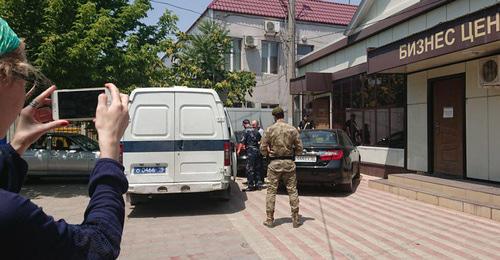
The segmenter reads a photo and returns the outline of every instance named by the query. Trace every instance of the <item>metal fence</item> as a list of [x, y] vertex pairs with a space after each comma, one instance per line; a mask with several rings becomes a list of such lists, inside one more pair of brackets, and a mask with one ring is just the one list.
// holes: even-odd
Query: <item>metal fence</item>
[[[264, 129], [268, 127], [274, 123], [274, 119], [272, 115], [272, 109], [254, 108], [226, 108], [227, 111], [230, 117], [231, 123], [234, 131], [238, 131], [243, 130], [242, 121], [245, 119], [249, 119], [250, 121], [254, 120], [258, 120]], [[285, 118], [287, 118], [287, 114], [285, 111]]]

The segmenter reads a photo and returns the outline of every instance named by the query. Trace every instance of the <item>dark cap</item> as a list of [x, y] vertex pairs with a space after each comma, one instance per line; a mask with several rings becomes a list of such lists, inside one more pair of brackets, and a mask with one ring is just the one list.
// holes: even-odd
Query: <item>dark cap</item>
[[281, 114], [281, 115], [285, 113], [284, 112], [282, 108], [278, 106], [279, 107], [274, 108], [272, 111], [272, 115], [275, 116]]
[[248, 119], [244, 119], [242, 123], [243, 125], [248, 124], [250, 124], [250, 121]]

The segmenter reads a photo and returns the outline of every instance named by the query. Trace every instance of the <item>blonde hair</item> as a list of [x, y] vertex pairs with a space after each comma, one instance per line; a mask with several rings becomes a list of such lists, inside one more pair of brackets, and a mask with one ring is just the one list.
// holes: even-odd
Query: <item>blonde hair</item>
[[43, 81], [49, 80], [27, 61], [24, 42], [21, 42], [21, 45], [14, 51], [4, 55], [0, 57], [0, 82], [10, 82], [15, 79], [16, 76], [24, 78], [29, 78], [33, 77], [35, 81], [36, 80]]

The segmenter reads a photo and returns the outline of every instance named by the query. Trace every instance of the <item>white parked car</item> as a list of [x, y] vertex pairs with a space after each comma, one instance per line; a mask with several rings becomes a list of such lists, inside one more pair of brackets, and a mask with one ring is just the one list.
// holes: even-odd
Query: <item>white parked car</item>
[[88, 176], [94, 167], [96, 161], [99, 157], [99, 146], [97, 142], [83, 135], [67, 133], [49, 133], [43, 136], [28, 149], [22, 157], [28, 162], [28, 177], [58, 176]]
[[210, 89], [198, 89], [182, 87], [172, 87], [170, 88], [143, 88], [134, 90], [130, 96], [129, 112], [131, 120], [122, 140], [123, 162], [129, 183], [127, 198], [132, 205], [142, 200], [149, 195], [175, 193], [210, 192], [219, 192], [221, 196], [229, 200], [232, 177], [235, 172], [236, 163], [233, 146], [230, 141], [232, 130], [221, 100], [216, 92]]

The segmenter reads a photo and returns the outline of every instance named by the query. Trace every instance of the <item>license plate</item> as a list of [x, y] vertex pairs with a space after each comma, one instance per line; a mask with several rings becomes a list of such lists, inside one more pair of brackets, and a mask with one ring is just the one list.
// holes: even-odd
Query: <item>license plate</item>
[[296, 156], [295, 161], [296, 162], [312, 162], [312, 163], [316, 162], [317, 159], [316, 156]]
[[161, 174], [166, 173], [166, 167], [134, 167], [133, 169], [133, 173], [136, 174]]

